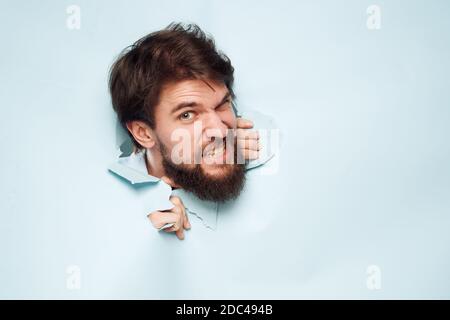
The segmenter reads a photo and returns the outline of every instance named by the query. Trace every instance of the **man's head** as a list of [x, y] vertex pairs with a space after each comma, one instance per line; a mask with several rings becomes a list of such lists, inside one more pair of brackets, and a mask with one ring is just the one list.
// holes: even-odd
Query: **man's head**
[[136, 148], [141, 150], [146, 149], [151, 159], [150, 170], [167, 176], [182, 188], [192, 192], [203, 200], [224, 201], [236, 197], [242, 188], [245, 180], [244, 167], [241, 161], [235, 161], [241, 158], [234, 143], [234, 138], [230, 140], [236, 127], [236, 117], [233, 105], [233, 68], [229, 59], [223, 54], [216, 50], [213, 40], [205, 35], [200, 28], [194, 25], [183, 26], [179, 24], [171, 24], [166, 29], [149, 34], [125, 50], [112, 67], [109, 83], [113, 106], [121, 123], [128, 131]]

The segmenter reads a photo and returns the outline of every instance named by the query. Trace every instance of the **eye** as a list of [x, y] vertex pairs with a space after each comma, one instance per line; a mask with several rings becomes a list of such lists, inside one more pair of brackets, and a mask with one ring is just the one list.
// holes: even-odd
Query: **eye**
[[193, 112], [189, 111], [185, 112], [184, 112], [179, 116], [180, 120], [190, 120], [192, 119], [194, 115], [193, 116]]
[[221, 103], [221, 105], [216, 108], [218, 109], [224, 109], [229, 107], [231, 102], [231, 101], [232, 100], [228, 99], [224, 101], [222, 105]]

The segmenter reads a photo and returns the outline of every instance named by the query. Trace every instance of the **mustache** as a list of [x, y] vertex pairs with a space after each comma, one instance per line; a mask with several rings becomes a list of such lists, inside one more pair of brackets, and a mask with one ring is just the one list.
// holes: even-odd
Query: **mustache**
[[245, 166], [237, 164], [235, 165], [226, 165], [228, 170], [222, 177], [212, 177], [205, 173], [202, 167], [198, 164], [191, 168], [184, 165], [177, 165], [170, 161], [171, 158], [163, 157], [163, 165], [167, 176], [183, 189], [195, 195], [200, 199], [219, 203], [223, 203], [237, 198], [240, 194], [244, 187], [246, 179]]
[[200, 164], [192, 166], [184, 164], [177, 164], [173, 162], [168, 151], [162, 143], [160, 147], [162, 158], [162, 162], [166, 175], [173, 181], [183, 189], [196, 195], [199, 199], [221, 203], [237, 198], [243, 189], [246, 181], [245, 168], [245, 164], [223, 164], [224, 173], [222, 176], [214, 177], [209, 175], [205, 172]]
[[[238, 147], [236, 134], [232, 133], [224, 137], [213, 137], [205, 141], [197, 142], [191, 140], [191, 136], [184, 136], [169, 148], [158, 138], [158, 149], [164, 148], [164, 152], [169, 154], [172, 161], [177, 164], [201, 164], [210, 161], [210, 156], [213, 163], [220, 164], [226, 163], [229, 164], [245, 164], [245, 159], [243, 154]], [[224, 154], [224, 159], [220, 156]], [[215, 156], [219, 158], [214, 158]]]
[[220, 139], [214, 139], [207, 142], [203, 145], [200, 151], [204, 155], [208, 152], [215, 149], [221, 149], [219, 148], [227, 149], [227, 140], [224, 138]]

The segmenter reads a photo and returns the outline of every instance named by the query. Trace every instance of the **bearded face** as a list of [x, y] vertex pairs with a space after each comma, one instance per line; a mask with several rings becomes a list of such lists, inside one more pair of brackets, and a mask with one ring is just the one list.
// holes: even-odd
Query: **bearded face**
[[[178, 185], [185, 190], [194, 194], [200, 199], [218, 202], [223, 202], [237, 198], [244, 186], [245, 180], [245, 169], [244, 164], [238, 164], [238, 149], [235, 143], [232, 152], [233, 160], [231, 164], [223, 163], [203, 165], [202, 163], [198, 164], [175, 164], [172, 160], [168, 148], [160, 143], [160, 149], [162, 156], [162, 163], [167, 176]], [[227, 153], [226, 146], [220, 150], [204, 150], [202, 159], [211, 159], [215, 160]], [[208, 166], [215, 166], [213, 175], [209, 173]]]
[[[137, 123], [130, 130], [137, 141], [148, 150], [147, 163], [149, 173], [158, 176], [166, 176], [172, 180], [175, 185], [195, 194], [199, 199], [221, 202], [236, 198], [243, 188], [245, 180], [245, 171], [243, 157], [236, 145], [236, 138], [237, 120], [232, 103], [232, 96], [225, 84], [212, 81], [196, 80], [185, 80], [167, 84], [162, 88], [159, 101], [154, 110], [154, 128], [148, 128]], [[179, 148], [178, 136], [184, 137], [184, 144]]]

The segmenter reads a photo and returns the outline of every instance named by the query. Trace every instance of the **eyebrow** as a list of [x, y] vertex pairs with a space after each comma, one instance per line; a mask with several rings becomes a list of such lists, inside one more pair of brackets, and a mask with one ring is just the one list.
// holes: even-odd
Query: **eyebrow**
[[[197, 107], [200, 105], [196, 102], [182, 102], [178, 104], [177, 104], [171, 112], [173, 114], [180, 110], [184, 108], [191, 107]], [[231, 93], [228, 91], [222, 99], [220, 103], [219, 103], [214, 107], [216, 108], [220, 106], [225, 103], [227, 99], [231, 97]]]

